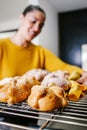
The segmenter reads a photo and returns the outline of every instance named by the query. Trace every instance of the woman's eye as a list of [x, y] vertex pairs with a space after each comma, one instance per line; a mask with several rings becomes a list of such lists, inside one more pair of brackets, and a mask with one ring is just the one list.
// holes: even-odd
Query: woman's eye
[[33, 22], [32, 20], [32, 23], [36, 23], [35, 19]]
[[36, 20], [35, 19], [31, 19], [30, 22], [32, 23], [36, 23]]
[[36, 23], [36, 20], [29, 19], [31, 20], [27, 21], [32, 24]]
[[41, 30], [43, 28], [44, 24], [40, 24], [39, 28], [40, 27]]

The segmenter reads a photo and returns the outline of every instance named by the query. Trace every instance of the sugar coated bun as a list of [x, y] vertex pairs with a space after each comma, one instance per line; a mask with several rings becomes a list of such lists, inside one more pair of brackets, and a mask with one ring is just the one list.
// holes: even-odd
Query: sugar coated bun
[[27, 100], [25, 99], [29, 96], [31, 89], [31, 87], [35, 84], [39, 84], [39, 83], [36, 79], [32, 77], [27, 77], [25, 76], [21, 77], [17, 76], [13, 78], [9, 78], [3, 79], [0, 83], [0, 102], [4, 102], [10, 104], [12, 104], [23, 101], [23, 100]]

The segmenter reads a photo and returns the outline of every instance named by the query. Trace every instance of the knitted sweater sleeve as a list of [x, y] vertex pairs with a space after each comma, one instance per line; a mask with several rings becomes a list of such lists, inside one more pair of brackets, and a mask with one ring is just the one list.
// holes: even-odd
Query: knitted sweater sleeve
[[50, 71], [62, 70], [66, 70], [70, 73], [76, 70], [80, 72], [81, 74], [83, 71], [80, 67], [63, 62], [59, 57], [58, 57], [50, 51], [48, 49], [44, 48], [43, 52], [44, 50], [45, 62], [45, 69], [49, 70]]

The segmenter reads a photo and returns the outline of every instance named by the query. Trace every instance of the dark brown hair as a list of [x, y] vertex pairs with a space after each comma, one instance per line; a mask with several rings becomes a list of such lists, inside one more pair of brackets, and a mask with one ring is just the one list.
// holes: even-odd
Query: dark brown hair
[[45, 12], [40, 6], [36, 5], [30, 5], [28, 6], [24, 9], [24, 10], [22, 14], [25, 16], [26, 14], [35, 10], [37, 10], [43, 13], [45, 16], [46, 18], [46, 13]]

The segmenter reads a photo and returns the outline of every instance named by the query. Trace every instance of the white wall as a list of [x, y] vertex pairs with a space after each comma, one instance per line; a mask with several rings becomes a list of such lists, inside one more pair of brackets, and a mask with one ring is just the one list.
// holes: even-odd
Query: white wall
[[26, 0], [0, 0], [0, 31], [11, 29], [18, 28], [19, 24], [19, 16], [22, 12], [24, 8], [28, 5], [28, 1]]
[[54, 53], [57, 55], [58, 55], [58, 21], [57, 12], [55, 8], [50, 2], [49, 0], [40, 0], [40, 5], [45, 11], [47, 16], [45, 25], [40, 36], [40, 44], [45, 47], [49, 49]]

